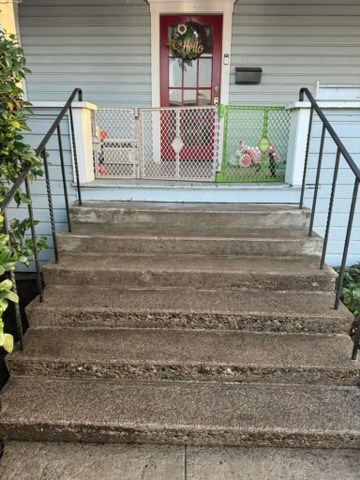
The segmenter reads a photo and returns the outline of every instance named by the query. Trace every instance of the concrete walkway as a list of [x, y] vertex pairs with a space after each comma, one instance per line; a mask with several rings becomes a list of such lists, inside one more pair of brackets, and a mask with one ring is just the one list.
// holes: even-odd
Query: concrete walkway
[[358, 480], [360, 469], [360, 452], [355, 450], [332, 450], [253, 448], [249, 449], [220, 447], [209, 448], [201, 447], [183, 447], [148, 445], [105, 445], [58, 443], [42, 443], [8, 442], [5, 447], [0, 463], [0, 479], [6, 480], [182, 480]]

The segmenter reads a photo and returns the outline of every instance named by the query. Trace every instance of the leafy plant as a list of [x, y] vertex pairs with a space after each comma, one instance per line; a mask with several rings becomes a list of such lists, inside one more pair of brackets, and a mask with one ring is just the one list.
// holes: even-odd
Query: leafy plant
[[[25, 100], [21, 86], [26, 74], [31, 71], [25, 67], [26, 62], [22, 50], [19, 46], [15, 35], [8, 35], [0, 29], [0, 203], [3, 202], [13, 184], [26, 167], [30, 167], [29, 179], [33, 180], [43, 174], [40, 160], [34, 151], [24, 140], [23, 132], [31, 130], [27, 124], [31, 104]], [[9, 272], [14, 272], [18, 262], [29, 266], [29, 259], [33, 256], [34, 250], [33, 240], [26, 235], [31, 225], [29, 219], [20, 221], [15, 219], [10, 222], [9, 233], [0, 233], [0, 277]], [[13, 346], [12, 336], [4, 333], [3, 314], [7, 307], [9, 301], [18, 303], [18, 297], [13, 290], [12, 282], [5, 278], [0, 284], [0, 346], [11, 352]], [[17, 206], [31, 203], [31, 199], [27, 197], [25, 193], [19, 189], [14, 198]], [[46, 248], [46, 238], [37, 238], [37, 246], [39, 250]], [[4, 217], [0, 217], [0, 232], [3, 232]]]
[[[344, 276], [343, 290], [341, 299], [348, 309], [353, 313], [355, 317], [360, 317], [360, 262], [345, 269]], [[339, 267], [334, 270], [339, 271]]]
[[[14, 341], [12, 335], [4, 333], [4, 323], [2, 319], [4, 313], [8, 306], [8, 302], [9, 300], [16, 303], [19, 301], [18, 297], [13, 290], [13, 284], [9, 279], [5, 279], [0, 284], [0, 347], [3, 347], [6, 351], [11, 352], [13, 348]], [[12, 251], [9, 245], [10, 238], [8, 234], [0, 233], [0, 276], [4, 275], [6, 271], [14, 271], [17, 263], [15, 259]], [[4, 217], [0, 217], [0, 223], [4, 223]]]
[[[15, 35], [7, 35], [0, 30], [0, 147], [0, 176], [1, 180], [0, 191], [0, 202], [4, 198], [12, 183], [16, 181], [26, 164], [31, 164], [30, 180], [42, 174], [41, 162], [29, 145], [25, 142], [22, 132], [31, 130], [27, 125], [28, 115], [31, 111], [30, 103], [24, 100], [21, 84], [25, 77], [25, 73], [31, 72], [25, 66], [25, 60], [22, 49], [18, 46]], [[15, 198], [17, 204], [29, 202], [25, 194], [20, 191]]]

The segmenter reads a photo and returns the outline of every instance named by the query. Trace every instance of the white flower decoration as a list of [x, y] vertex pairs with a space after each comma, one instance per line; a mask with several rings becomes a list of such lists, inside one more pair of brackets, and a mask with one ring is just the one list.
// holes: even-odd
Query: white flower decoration
[[187, 26], [184, 24], [179, 24], [177, 28], [177, 30], [180, 35], [184, 35], [187, 31]]

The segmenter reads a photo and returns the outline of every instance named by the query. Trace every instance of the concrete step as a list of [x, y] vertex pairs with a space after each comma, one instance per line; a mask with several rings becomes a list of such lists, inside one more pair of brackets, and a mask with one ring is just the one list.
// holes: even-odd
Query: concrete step
[[276, 448], [197, 447], [154, 445], [119, 445], [45, 442], [14, 442], [6, 443], [0, 466], [0, 476], [4, 480], [96, 480], [104, 478], [104, 471], [108, 480], [244, 480], [358, 480], [359, 459], [357, 450]]
[[110, 225], [119, 224], [123, 225], [148, 224], [153, 225], [198, 226], [224, 228], [232, 228], [243, 227], [248, 228], [285, 227], [302, 228], [307, 227], [310, 213], [307, 209], [299, 210], [297, 205], [232, 204], [171, 203], [131, 202], [85, 202], [82, 207], [74, 206], [70, 209], [74, 223], [97, 223]]
[[242, 289], [238, 290], [196, 290], [191, 288], [173, 289], [124, 289], [74, 285], [72, 286], [46, 286], [42, 305], [37, 298], [27, 308], [27, 316], [32, 327], [57, 326], [65, 327], [150, 328], [241, 330], [304, 333], [349, 333], [354, 318], [341, 303], [338, 311], [334, 310], [334, 294], [319, 292], [275, 291]]
[[291, 257], [223, 256], [208, 257], [203, 255], [148, 255], [102, 254], [93, 254], [74, 255], [66, 254], [62, 256], [59, 264], [49, 263], [44, 269], [44, 279], [47, 286], [52, 284], [61, 285], [90, 285], [113, 286], [135, 288], [173, 287], [212, 288], [216, 289], [231, 288], [236, 289], [245, 287], [272, 290], [291, 290], [334, 291], [336, 273], [328, 265], [320, 271], [318, 259]]
[[7, 357], [7, 365], [12, 376], [39, 376], [81, 378], [95, 378], [121, 380], [135, 379], [140, 380], [210, 381], [344, 385], [357, 385], [359, 381], [360, 364], [351, 360], [352, 342], [349, 336], [339, 335], [285, 334], [245, 332], [157, 330], [135, 329], [103, 329], [45, 328], [29, 330], [25, 337], [26, 351], [18, 351]]
[[256, 255], [277, 256], [281, 255], [308, 256], [321, 256], [322, 240], [319, 236], [308, 237], [303, 229], [287, 228], [251, 228], [217, 228], [165, 226], [137, 225], [118, 225], [108, 226], [104, 229], [103, 225], [85, 224], [74, 225], [73, 233], [63, 232], [58, 235], [58, 243], [60, 252], [71, 253], [106, 253], [173, 254], [234, 255]]
[[103, 443], [146, 443], [167, 444], [288, 447], [347, 448], [360, 449], [360, 390], [356, 387], [332, 387], [328, 386], [243, 384], [208, 382], [125, 382], [90, 380], [27, 377], [11, 379], [3, 392], [0, 419], [0, 436], [3, 440], [40, 441], [77, 441]]

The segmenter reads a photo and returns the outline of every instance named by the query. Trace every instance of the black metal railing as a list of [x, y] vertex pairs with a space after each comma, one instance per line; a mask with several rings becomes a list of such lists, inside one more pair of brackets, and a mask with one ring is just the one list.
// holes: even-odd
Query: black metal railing
[[[45, 136], [35, 151], [37, 157], [41, 158], [43, 162], [48, 203], [55, 258], [56, 264], [58, 261], [58, 248], [56, 234], [56, 225], [52, 197], [47, 148], [48, 143], [55, 133], [57, 134], [63, 185], [68, 229], [71, 233], [72, 228], [71, 223], [66, 178], [63, 148], [61, 134], [61, 122], [67, 113], [69, 114], [70, 124], [70, 132], [78, 197], [78, 203], [82, 205], [77, 154], [75, 138], [72, 105], [73, 101], [77, 96], [79, 101], [82, 101], [82, 89], [76, 88], [72, 93]], [[29, 164], [24, 166], [23, 170], [9, 191], [6, 197], [0, 205], [0, 215], [4, 217], [4, 232], [9, 232], [9, 227], [7, 215], [7, 209], [10, 205], [16, 194], [24, 184], [27, 197], [31, 200], [31, 194], [29, 176], [31, 169], [31, 165]], [[32, 202], [28, 203], [28, 212], [30, 223], [31, 236], [34, 248], [34, 260], [36, 272], [38, 292], [40, 297], [40, 301], [43, 302], [43, 293], [39, 253], [37, 247], [35, 225]], [[19, 305], [15, 303], [15, 308], [17, 331], [21, 350], [23, 347], [23, 332]], [[15, 277], [14, 272], [10, 272], [10, 278], [13, 284], [13, 288], [16, 294], [17, 292]]]
[[[304, 101], [305, 94], [311, 105], [310, 117], [307, 141], [303, 178], [300, 201], [300, 208], [304, 207], [303, 206], [309, 158], [311, 136], [313, 120], [313, 115], [315, 111], [322, 123], [322, 130], [314, 190], [314, 194], [312, 204], [309, 231], [309, 236], [312, 235], [317, 202], [325, 139], [326, 133], [328, 133], [334, 142], [337, 148], [336, 152], [332, 184], [322, 252], [320, 264], [320, 268], [324, 267], [327, 248], [330, 230], [340, 162], [341, 157], [345, 160], [354, 177], [354, 182], [351, 205], [349, 215], [347, 228], [337, 286], [334, 309], [338, 309], [343, 289], [344, 276], [347, 258], [351, 237], [353, 223], [359, 189], [360, 175], [360, 171], [352, 157], [339, 138], [320, 107], [307, 88], [301, 88], [299, 96], [299, 100]], [[359, 349], [360, 331], [360, 321], [356, 332], [354, 346], [351, 359], [355, 360]]]

